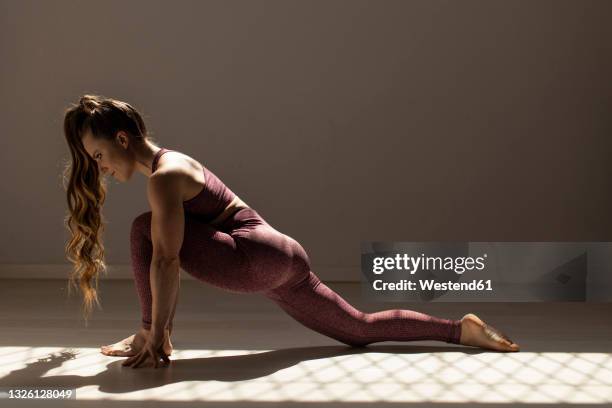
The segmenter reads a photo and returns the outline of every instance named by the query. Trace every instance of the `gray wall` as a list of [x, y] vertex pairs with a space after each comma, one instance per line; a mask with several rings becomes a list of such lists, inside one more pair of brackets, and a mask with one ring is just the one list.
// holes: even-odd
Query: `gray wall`
[[[612, 1], [262, 1], [0, 1], [0, 108], [2, 221], [0, 264], [64, 264], [66, 202], [60, 172], [69, 156], [61, 128], [63, 108], [87, 91], [126, 100], [141, 110], [156, 140], [163, 146], [185, 152], [209, 167], [233, 190], [278, 229], [302, 242], [322, 279], [359, 279], [361, 240], [582, 241], [612, 241], [612, 190], [609, 184], [611, 135]], [[131, 219], [147, 209], [145, 178], [137, 174], [129, 184], [112, 184], [105, 208], [107, 261], [111, 264], [129, 264], [128, 236]]]

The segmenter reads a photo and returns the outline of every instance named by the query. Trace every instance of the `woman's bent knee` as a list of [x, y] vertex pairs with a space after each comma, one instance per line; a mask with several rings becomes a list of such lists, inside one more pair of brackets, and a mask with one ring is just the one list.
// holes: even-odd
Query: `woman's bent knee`
[[150, 231], [152, 212], [148, 211], [141, 214], [134, 218], [132, 222], [131, 229], [131, 234], [133, 235], [136, 233], [146, 233], [144, 234], [150, 233]]

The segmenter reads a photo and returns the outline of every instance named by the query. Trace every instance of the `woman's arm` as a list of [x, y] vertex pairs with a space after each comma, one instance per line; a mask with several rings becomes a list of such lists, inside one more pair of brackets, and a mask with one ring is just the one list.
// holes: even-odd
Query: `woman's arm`
[[175, 308], [178, 298], [180, 274], [179, 271], [179, 262], [178, 258], [174, 260], [165, 260], [163, 259], [153, 260], [151, 266], [150, 280], [152, 295], [152, 315], [151, 336], [159, 338], [163, 338], [165, 329], [171, 330], [171, 326]]
[[180, 276], [177, 281], [177, 292], [175, 296], [170, 315], [168, 323], [167, 328], [169, 332], [169, 335], [171, 335], [173, 327], [173, 319], [175, 314], [176, 308], [176, 306], [178, 302], [178, 294], [180, 290]]
[[151, 233], [153, 252], [150, 274], [150, 280], [152, 295], [152, 317], [151, 334], [163, 338], [165, 329], [171, 327], [175, 309], [178, 298], [180, 271], [179, 253], [182, 246], [184, 233], [184, 213], [182, 197], [183, 197], [184, 175], [181, 171], [170, 169], [163, 171], [159, 171], [150, 177], [148, 187], [148, 198], [152, 210]]

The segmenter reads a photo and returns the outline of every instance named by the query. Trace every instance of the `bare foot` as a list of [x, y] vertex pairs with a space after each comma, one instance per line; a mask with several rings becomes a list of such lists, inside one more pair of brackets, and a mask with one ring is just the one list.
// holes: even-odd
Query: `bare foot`
[[500, 351], [519, 351], [520, 349], [518, 345], [510, 340], [506, 335], [488, 325], [475, 315], [470, 313], [465, 315], [461, 320], [461, 333], [460, 344], [478, 347]]
[[[111, 345], [101, 346], [101, 353], [105, 355], [112, 356], [130, 357], [136, 355], [143, 347], [146, 341], [149, 331], [143, 328], [141, 328], [139, 332]], [[166, 333], [163, 349], [169, 357], [173, 349], [168, 333]]]

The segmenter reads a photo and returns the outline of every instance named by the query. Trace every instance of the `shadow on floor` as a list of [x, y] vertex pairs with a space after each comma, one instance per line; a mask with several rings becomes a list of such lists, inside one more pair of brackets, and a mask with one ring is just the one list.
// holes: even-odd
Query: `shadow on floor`
[[106, 370], [92, 376], [66, 375], [44, 376], [46, 372], [61, 366], [65, 361], [77, 358], [79, 352], [67, 351], [52, 354], [47, 357], [28, 364], [25, 368], [13, 371], [0, 380], [0, 387], [24, 386], [42, 388], [46, 387], [65, 388], [78, 388], [91, 385], [98, 385], [101, 392], [118, 394], [152, 388], [183, 381], [244, 381], [264, 377], [307, 360], [319, 359], [372, 352], [396, 354], [418, 354], [457, 351], [467, 354], [477, 354], [490, 351], [469, 348], [463, 349], [452, 347], [402, 346], [375, 346], [359, 347], [337, 346], [291, 348], [244, 355], [211, 357], [187, 359], [172, 359], [170, 364], [156, 369], [150, 366], [142, 366], [138, 368], [125, 367], [121, 365], [125, 358], [117, 358], [106, 366]]

